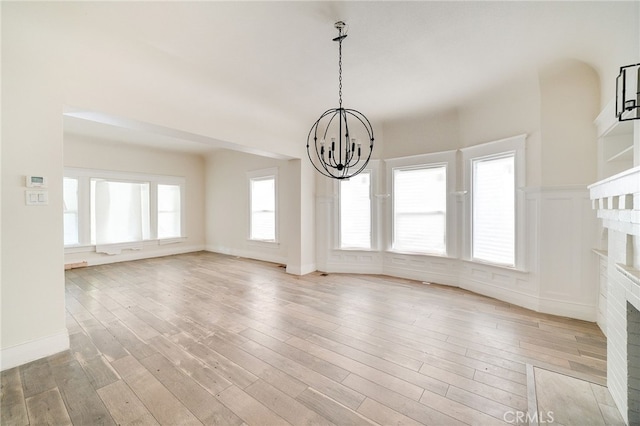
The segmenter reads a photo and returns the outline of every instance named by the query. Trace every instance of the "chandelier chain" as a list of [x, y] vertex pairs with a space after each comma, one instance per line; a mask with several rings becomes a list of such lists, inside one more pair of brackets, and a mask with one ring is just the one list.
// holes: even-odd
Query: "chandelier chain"
[[[341, 38], [339, 40], [339, 107], [342, 108], [342, 38]], [[342, 35], [342, 29], [339, 29], [339, 34], [340, 38]]]

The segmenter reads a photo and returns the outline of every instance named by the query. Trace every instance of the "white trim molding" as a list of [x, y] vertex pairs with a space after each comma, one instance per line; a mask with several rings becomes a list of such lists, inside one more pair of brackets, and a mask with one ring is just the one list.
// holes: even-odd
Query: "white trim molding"
[[66, 328], [52, 335], [13, 346], [3, 349], [0, 353], [0, 372], [45, 357], [70, 349], [68, 330], [67, 332]]
[[467, 192], [468, 196], [462, 197], [462, 237], [461, 258], [468, 260], [472, 259], [473, 246], [472, 236], [472, 189], [473, 185], [472, 178], [472, 163], [476, 160], [495, 158], [507, 154], [514, 155], [515, 175], [515, 257], [514, 268], [518, 270], [526, 270], [526, 244], [524, 236], [526, 227], [525, 204], [525, 194], [518, 189], [525, 187], [526, 183], [526, 165], [525, 150], [526, 134], [519, 135], [495, 141], [480, 144], [460, 149], [462, 156], [462, 190]]
[[[86, 260], [88, 266], [102, 265], [107, 264], [129, 261], [147, 259], [196, 252], [205, 250], [205, 245], [194, 245], [184, 246], [176, 244], [168, 244], [160, 247], [155, 241], [153, 245], [159, 248], [152, 250], [139, 250], [123, 251], [122, 253], [113, 255], [103, 255], [96, 257], [91, 257]], [[77, 260], [73, 260], [73, 262], [84, 260], [79, 258]], [[64, 263], [71, 263], [67, 259]]]
[[205, 249], [206, 251], [245, 258], [281, 264], [287, 264], [287, 257], [275, 252], [280, 247], [276, 246], [254, 246], [256, 250], [244, 249], [233, 249], [216, 245], [207, 245]]
[[302, 276], [316, 271], [317, 270], [315, 262], [311, 264], [307, 264], [298, 266], [294, 266], [288, 265], [287, 264], [286, 271], [289, 274]]

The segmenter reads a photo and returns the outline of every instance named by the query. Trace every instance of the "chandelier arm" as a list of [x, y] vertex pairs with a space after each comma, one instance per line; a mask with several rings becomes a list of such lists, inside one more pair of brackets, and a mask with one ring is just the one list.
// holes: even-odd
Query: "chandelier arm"
[[344, 117], [345, 129], [344, 127], [345, 138], [346, 148], [348, 151], [349, 147], [349, 137], [350, 131], [349, 133], [348, 116], [348, 111], [345, 109], [342, 110], [342, 116]]
[[368, 134], [370, 142], [370, 148], [373, 148], [373, 143], [374, 139], [373, 130], [372, 126], [366, 116], [360, 112], [354, 109], [347, 109], [345, 110], [349, 112], [361, 122], [365, 128]]
[[[327, 138], [327, 134], [330, 128], [331, 124], [335, 118], [340, 112], [341, 108], [337, 108], [339, 109], [333, 109], [326, 112], [333, 112], [333, 114], [329, 120], [325, 128], [325, 131], [323, 135], [323, 138], [326, 142]], [[337, 168], [339, 163], [336, 162], [335, 155], [335, 150], [331, 149], [332, 153], [332, 155], [329, 159], [334, 161], [332, 165], [331, 161], [330, 161], [328, 165], [333, 168]], [[334, 146], [334, 142], [332, 140], [331, 142], [331, 148], [335, 148]], [[339, 145], [340, 151], [341, 153], [341, 149]]]
[[328, 113], [326, 112], [321, 115], [321, 116], [312, 126], [309, 132], [307, 139], [307, 145], [306, 145], [308, 156], [314, 166], [316, 166], [311, 156], [311, 153], [309, 143], [312, 133], [314, 137], [314, 148], [316, 153], [316, 157], [319, 159], [322, 157], [318, 149], [317, 136], [318, 126], [323, 117]]
[[360, 162], [360, 158], [359, 155], [356, 161], [352, 163], [352, 161], [354, 157], [354, 151], [351, 151], [350, 154], [348, 161], [348, 167], [351, 168], [358, 164], [359, 160]]
[[327, 169], [327, 165], [324, 161], [320, 161], [324, 170], [321, 170], [316, 164], [316, 163], [311, 156], [311, 152], [308, 148], [307, 150], [308, 156], [313, 167], [321, 174], [327, 177], [332, 178], [336, 178], [336, 176]]
[[[314, 124], [311, 129], [308, 136], [307, 143], [307, 148], [309, 148], [309, 139], [315, 128], [314, 137], [315, 147], [318, 158], [322, 158], [321, 157], [318, 151], [317, 140], [318, 127], [322, 119], [329, 115], [333, 112], [335, 117], [335, 109], [326, 110]], [[325, 129], [325, 134], [321, 137], [326, 140], [327, 129]], [[332, 116], [329, 123], [333, 120]]]
[[324, 171], [317, 167], [316, 165], [311, 158], [311, 156], [309, 156], [310, 161], [314, 168], [321, 174], [327, 177], [331, 178], [335, 178], [335, 176], [331, 174], [328, 171]]
[[[318, 126], [322, 119], [333, 112], [335, 117], [335, 109], [331, 109], [324, 112], [320, 117], [314, 124], [310, 130], [307, 140], [307, 150], [308, 156], [312, 164], [317, 171], [324, 175], [328, 177], [336, 177], [328, 170], [327, 166], [332, 166], [326, 163], [318, 148], [317, 139]], [[325, 171], [320, 170], [311, 156], [311, 152], [309, 148], [309, 141], [313, 132], [314, 138], [314, 142], [316, 154], [316, 157], [322, 165], [322, 167]]]
[[[365, 167], [369, 160], [373, 147], [373, 134], [371, 129], [370, 131], [370, 124], [366, 117], [356, 110], [350, 109], [347, 111], [358, 120], [363, 126], [366, 130], [369, 137], [370, 142], [370, 146], [369, 155], [365, 163]], [[349, 167], [353, 167], [359, 163], [361, 159], [361, 155], [358, 155], [357, 160], [355, 163], [349, 165]], [[364, 120], [360, 117], [361, 115], [364, 119]]]
[[[367, 165], [371, 157], [373, 151], [374, 139], [373, 130], [371, 125], [368, 119], [363, 114], [356, 110], [352, 109], [346, 109], [350, 114], [358, 119], [363, 126], [366, 130], [369, 137], [370, 146], [369, 153], [361, 167], [354, 173], [350, 176], [354, 176], [362, 172]], [[351, 166], [354, 166], [358, 164], [362, 158], [358, 156], [358, 161]]]

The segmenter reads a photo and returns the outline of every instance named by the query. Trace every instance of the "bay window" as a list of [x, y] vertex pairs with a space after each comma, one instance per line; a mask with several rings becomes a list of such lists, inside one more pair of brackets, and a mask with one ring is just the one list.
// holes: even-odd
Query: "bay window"
[[141, 249], [144, 241], [167, 240], [184, 238], [184, 178], [168, 176], [150, 175], [99, 170], [79, 169], [67, 168], [65, 172], [63, 187], [64, 213], [64, 247], [86, 247], [95, 246], [96, 251], [117, 255], [122, 249]]

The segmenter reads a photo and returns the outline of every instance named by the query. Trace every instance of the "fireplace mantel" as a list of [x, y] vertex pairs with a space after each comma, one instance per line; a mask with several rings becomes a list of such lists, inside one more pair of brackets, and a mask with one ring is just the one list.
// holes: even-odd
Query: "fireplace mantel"
[[598, 247], [606, 251], [607, 262], [606, 282], [600, 284], [606, 287], [606, 332], [608, 341], [607, 348], [607, 385], [623, 417], [628, 424], [640, 424], [640, 367], [636, 364], [640, 358], [640, 322], [638, 321], [640, 308], [640, 167], [635, 167], [589, 186], [590, 197], [605, 230], [607, 247]]

